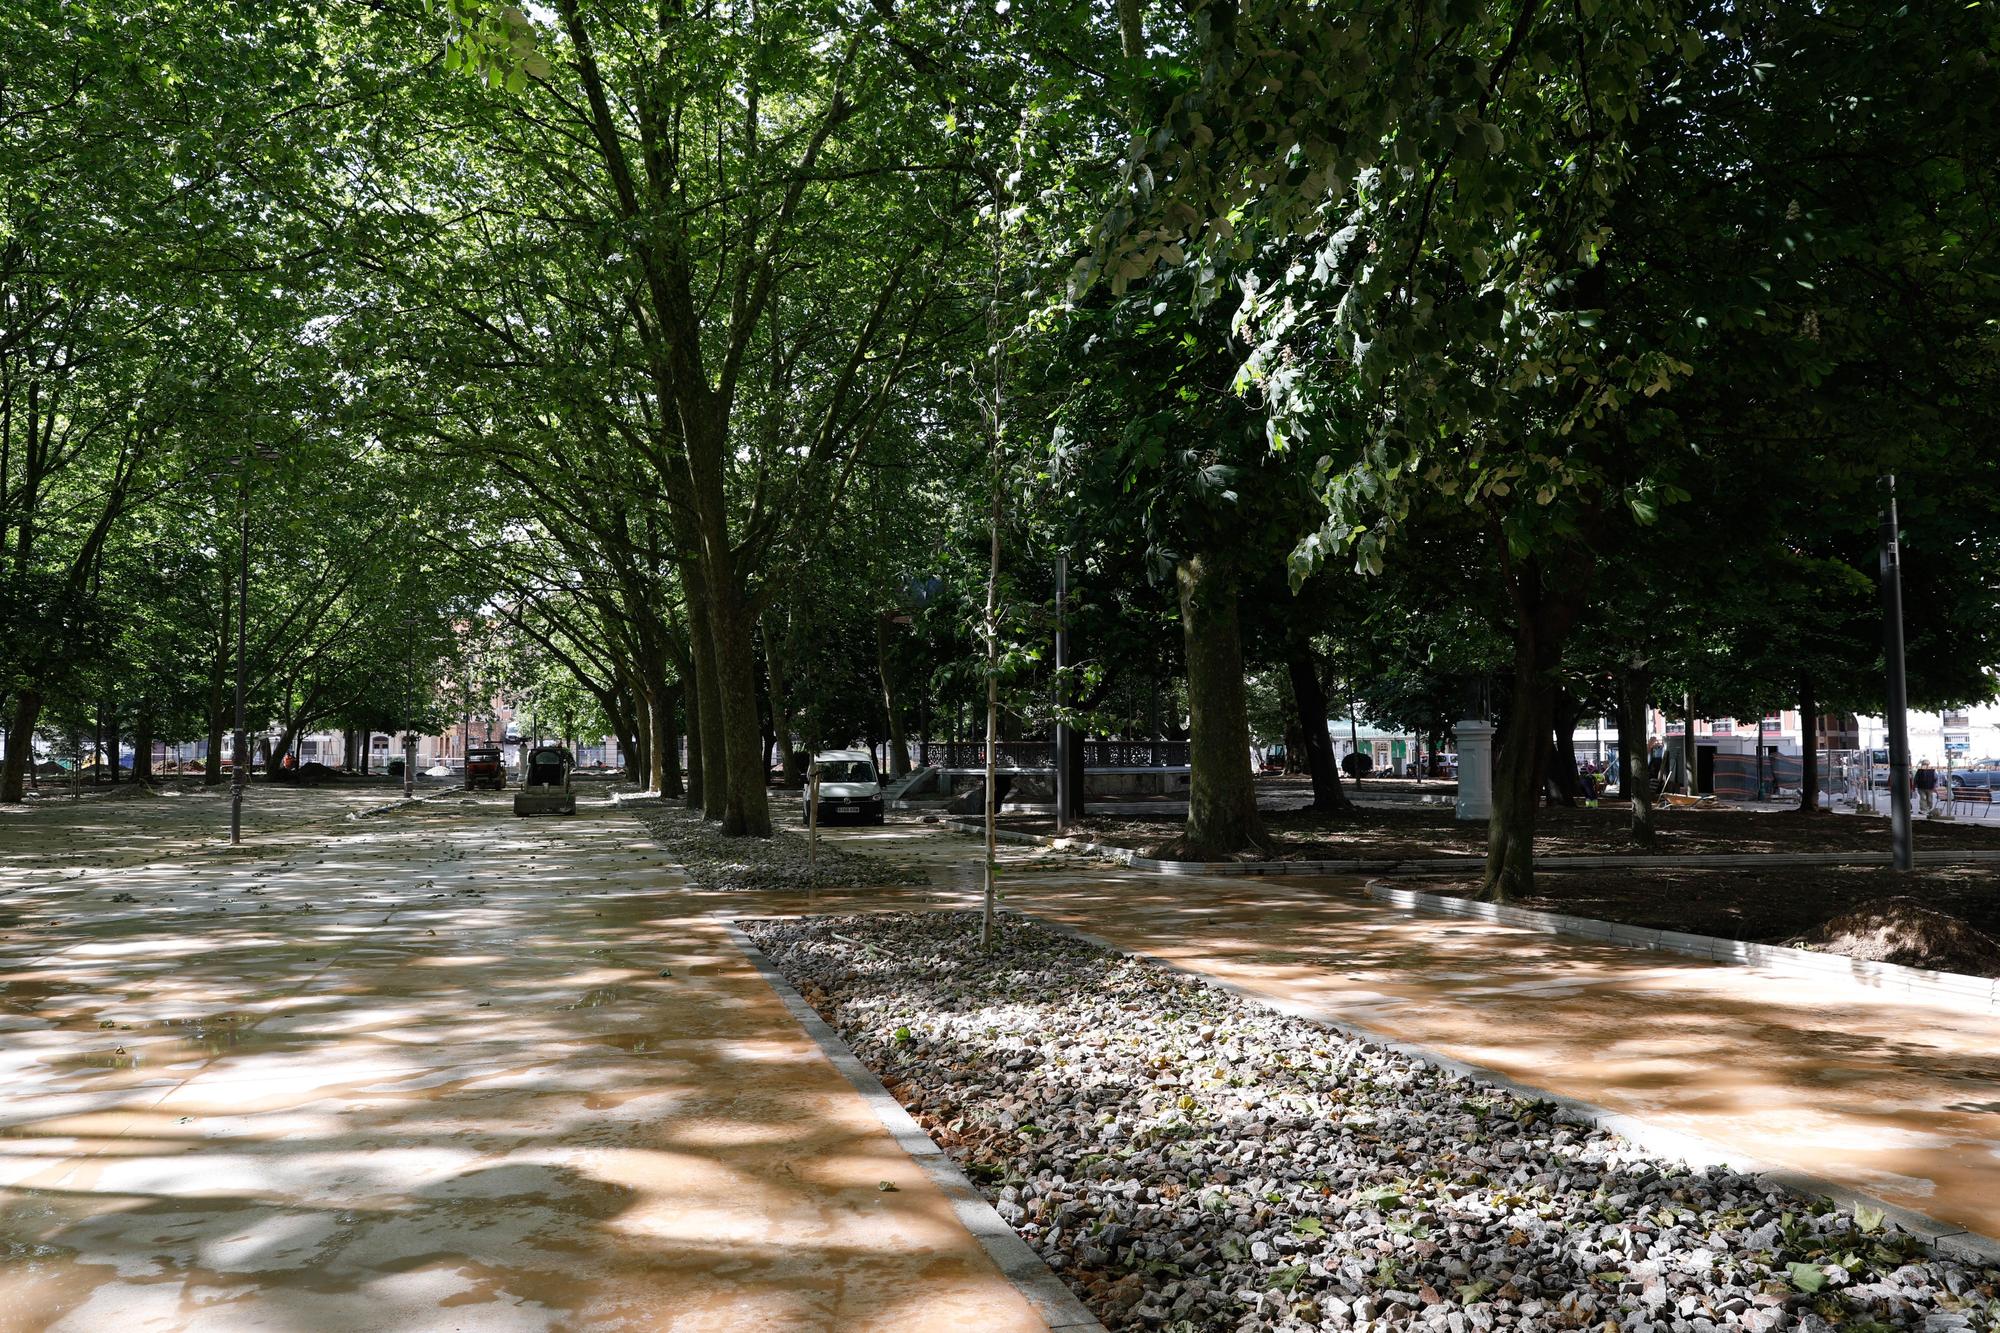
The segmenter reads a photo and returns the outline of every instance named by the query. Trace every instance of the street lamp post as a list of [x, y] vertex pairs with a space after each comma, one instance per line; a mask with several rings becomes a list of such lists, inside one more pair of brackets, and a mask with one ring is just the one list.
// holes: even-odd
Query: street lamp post
[[1900, 574], [1899, 524], [1893, 473], [1882, 478], [1885, 500], [1880, 529], [1880, 562], [1888, 691], [1886, 724], [1890, 765], [1890, 813], [1892, 837], [1892, 867], [1905, 873], [1913, 868], [1905, 655]]

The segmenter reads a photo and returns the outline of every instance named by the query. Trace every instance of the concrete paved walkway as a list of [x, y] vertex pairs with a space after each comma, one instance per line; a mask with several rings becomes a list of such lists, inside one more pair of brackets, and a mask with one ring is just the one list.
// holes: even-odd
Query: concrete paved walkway
[[[1834, 1181], [1986, 1237], [2000, 1237], [2000, 1018], [1884, 999], [1857, 984], [1808, 982], [1725, 965], [1473, 921], [1402, 913], [1368, 899], [1359, 879], [1296, 881], [1153, 876], [1100, 868], [1079, 871], [1075, 860], [1016, 846], [1003, 852], [1007, 905], [1095, 934], [1122, 949], [1146, 952], [1305, 1011], [1487, 1067], [1531, 1087], [1593, 1103], [1754, 1159]], [[973, 838], [908, 825], [836, 832], [850, 845], [937, 860], [970, 886], [981, 847]], [[868, 903], [860, 895], [819, 909]]]
[[251, 825], [270, 854], [201, 852], [199, 834], [227, 805], [209, 796], [145, 804], [138, 829], [174, 851], [163, 861], [112, 806], [0, 816], [0, 1284], [0, 1328], [361, 1330], [1042, 1328], [921, 1169], [902, 1151], [632, 821], [598, 804], [573, 820], [512, 821], [501, 797], [458, 798], [375, 821], [329, 826], [327, 793], [255, 792]]
[[[247, 855], [204, 846], [199, 833], [227, 808], [211, 796], [0, 816], [0, 1329], [1040, 1328], [1032, 1311], [727, 937], [717, 916], [969, 904], [979, 845], [922, 825], [833, 831], [845, 843], [933, 862], [936, 886], [813, 896], [689, 892], [632, 821], [597, 804], [574, 820], [512, 821], [501, 797], [450, 798], [375, 822], [339, 823], [350, 795], [257, 791]], [[1414, 917], [1369, 901], [1354, 881], [1163, 880], [1023, 847], [1006, 849], [1008, 903], [1311, 1011], [1868, 1192], [1982, 1233], [2000, 1235], [2000, 1022], [1722, 966], [1469, 921]]]

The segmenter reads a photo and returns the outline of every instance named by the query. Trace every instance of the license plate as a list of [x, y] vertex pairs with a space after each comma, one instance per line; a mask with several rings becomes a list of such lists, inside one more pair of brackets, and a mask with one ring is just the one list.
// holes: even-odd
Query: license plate
[[857, 805], [842, 805], [835, 808], [838, 813], [859, 813], [861, 808]]

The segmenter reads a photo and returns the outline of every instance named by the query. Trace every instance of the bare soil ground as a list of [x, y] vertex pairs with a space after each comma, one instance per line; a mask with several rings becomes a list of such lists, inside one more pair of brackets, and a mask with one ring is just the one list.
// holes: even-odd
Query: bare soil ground
[[[1628, 838], [1629, 812], [1620, 806], [1550, 809], [1540, 812], [1535, 850], [1541, 855], [1614, 855], [1647, 851], [1663, 855], [1788, 852], [1887, 851], [1888, 821], [1873, 817], [1743, 810], [1729, 807], [1660, 809], [1656, 813], [1658, 836], [1653, 849], [1637, 849]], [[1350, 813], [1330, 814], [1303, 810], [1266, 812], [1265, 820], [1278, 860], [1355, 859], [1388, 861], [1485, 853], [1486, 826], [1458, 823], [1450, 807], [1406, 809], [1360, 808]], [[1180, 819], [1122, 812], [1086, 818], [1075, 831], [1089, 840], [1149, 852], [1178, 837]], [[1989, 822], [1918, 821], [1915, 846], [1928, 850], [2000, 849], [2000, 819]], [[1053, 820], [1043, 816], [1005, 817], [1003, 827], [1026, 832], [1053, 833]]]
[[[1931, 867], [1907, 875], [1876, 867], [1799, 867], [1752, 871], [1711, 870], [1565, 871], [1538, 874], [1534, 895], [1514, 902], [1518, 906], [1634, 925], [1765, 943], [1798, 945], [1858, 958], [1985, 976], [2000, 976], [2000, 875], [1987, 866]], [[1425, 890], [1471, 897], [1480, 889], [1476, 878], [1447, 883], [1423, 882]]]

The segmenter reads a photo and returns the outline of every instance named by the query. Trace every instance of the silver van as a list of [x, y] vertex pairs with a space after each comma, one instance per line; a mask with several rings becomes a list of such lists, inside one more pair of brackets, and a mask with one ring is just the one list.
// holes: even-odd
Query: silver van
[[[877, 769], [870, 753], [859, 750], [829, 750], [816, 755], [812, 762], [811, 776], [817, 776], [818, 821], [825, 824], [844, 817], [882, 825], [885, 818], [885, 800]], [[803, 799], [803, 813], [811, 820], [814, 785], [809, 778]]]

